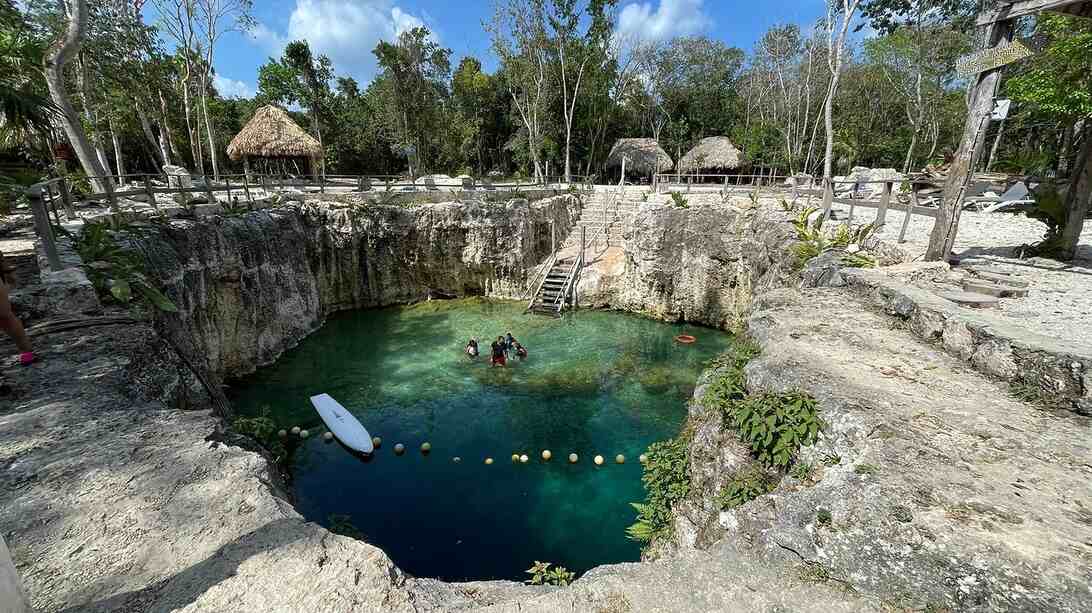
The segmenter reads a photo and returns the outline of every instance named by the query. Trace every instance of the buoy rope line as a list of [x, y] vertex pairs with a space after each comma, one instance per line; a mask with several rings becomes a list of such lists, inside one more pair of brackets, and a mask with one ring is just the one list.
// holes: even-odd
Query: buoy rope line
[[[290, 435], [303, 439], [309, 438], [310, 434], [309, 430], [300, 426], [294, 426], [289, 430], [282, 429], [278, 433], [281, 438], [286, 438]], [[530, 456], [525, 453], [512, 453], [511, 458], [512, 463], [525, 464], [530, 463]], [[393, 451], [396, 456], [403, 456], [408, 447], [402, 443], [396, 443], [393, 447]], [[422, 455], [428, 456], [432, 451], [431, 442], [422, 442], [419, 448]], [[543, 463], [551, 462], [554, 453], [547, 449], [539, 453]], [[602, 466], [607, 463], [604, 455], [595, 455], [592, 462], [597, 466]], [[325, 443], [331, 442], [336, 439], [332, 432], [326, 430], [321, 437]], [[579, 460], [579, 455], [574, 452], [567, 454], [568, 464], [577, 464]], [[616, 454], [613, 459], [615, 464], [626, 464], [626, 454]], [[379, 449], [382, 444], [382, 439], [376, 435], [372, 440], [375, 449]], [[482, 462], [486, 465], [494, 465], [495, 459], [491, 456], [486, 456]], [[642, 453], [637, 457], [642, 465], [647, 462], [647, 454]], [[462, 457], [457, 455], [452, 457], [452, 463], [462, 463]]]

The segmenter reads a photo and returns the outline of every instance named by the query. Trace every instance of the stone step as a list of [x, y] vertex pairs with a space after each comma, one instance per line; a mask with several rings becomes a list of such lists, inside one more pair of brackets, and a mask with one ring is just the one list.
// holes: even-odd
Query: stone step
[[1010, 287], [1025, 288], [1029, 287], [1029, 283], [1011, 275], [1001, 274], [994, 272], [988, 272], [981, 270], [972, 268], [970, 272], [980, 279], [998, 284], [1002, 284]]
[[992, 308], [997, 306], [999, 302], [999, 298], [977, 293], [958, 291], [950, 291], [948, 292], [939, 292], [939, 296], [960, 305], [975, 308]]
[[1008, 298], [1011, 297], [1023, 297], [1027, 296], [1028, 290], [1024, 288], [1008, 286], [988, 282], [984, 280], [973, 280], [969, 279], [962, 282], [963, 291], [974, 293], [983, 294], [991, 296]]

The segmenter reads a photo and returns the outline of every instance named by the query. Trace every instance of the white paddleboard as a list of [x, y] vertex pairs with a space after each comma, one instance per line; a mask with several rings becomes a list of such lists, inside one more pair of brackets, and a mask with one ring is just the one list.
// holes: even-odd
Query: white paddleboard
[[336, 438], [349, 448], [368, 455], [373, 452], [374, 448], [371, 436], [358, 420], [333, 398], [326, 393], [310, 397], [311, 402], [326, 425]]

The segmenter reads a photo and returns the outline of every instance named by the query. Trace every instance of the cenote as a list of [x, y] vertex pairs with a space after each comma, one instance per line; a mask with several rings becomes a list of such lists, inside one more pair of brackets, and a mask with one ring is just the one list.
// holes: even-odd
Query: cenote
[[[686, 402], [703, 367], [730, 346], [731, 336], [711, 329], [666, 324], [613, 312], [579, 311], [558, 319], [524, 314], [522, 304], [471, 299], [338, 314], [278, 362], [233, 385], [232, 398], [241, 415], [267, 414], [281, 429], [299, 425], [318, 435], [326, 431], [307, 399], [325, 391], [344, 404], [383, 445], [366, 461], [315, 435], [300, 442], [289, 460], [297, 508], [306, 518], [343, 533], [350, 532], [385, 550], [399, 567], [413, 575], [451, 580], [526, 579], [524, 572], [536, 559], [562, 565], [579, 574], [600, 564], [639, 560], [640, 544], [627, 539], [624, 529], [635, 520], [631, 502], [643, 500], [639, 457], [650, 443], [677, 435], [686, 417]], [[530, 350], [528, 360], [493, 369], [486, 358], [490, 339], [509, 331]], [[481, 341], [484, 356], [473, 362], [462, 351], [471, 336]], [[673, 341], [679, 333], [697, 336], [697, 343], [685, 346]], [[512, 463], [511, 454], [528, 454], [528, 464]], [[399, 441], [408, 449], [400, 457], [392, 449]], [[425, 456], [418, 449], [427, 440], [433, 449]], [[601, 468], [592, 463], [597, 454], [607, 459]], [[554, 455], [548, 463], [540, 458], [546, 448]], [[570, 452], [580, 455], [577, 464], [567, 462]], [[625, 455], [625, 464], [614, 463], [618, 454]]]

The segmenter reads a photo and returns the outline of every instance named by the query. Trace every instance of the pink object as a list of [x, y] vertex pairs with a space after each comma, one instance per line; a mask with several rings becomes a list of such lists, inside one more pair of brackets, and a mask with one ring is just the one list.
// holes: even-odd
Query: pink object
[[25, 352], [20, 354], [19, 358], [20, 360], [20, 364], [24, 366], [29, 365], [34, 362], [35, 357], [33, 352]]

